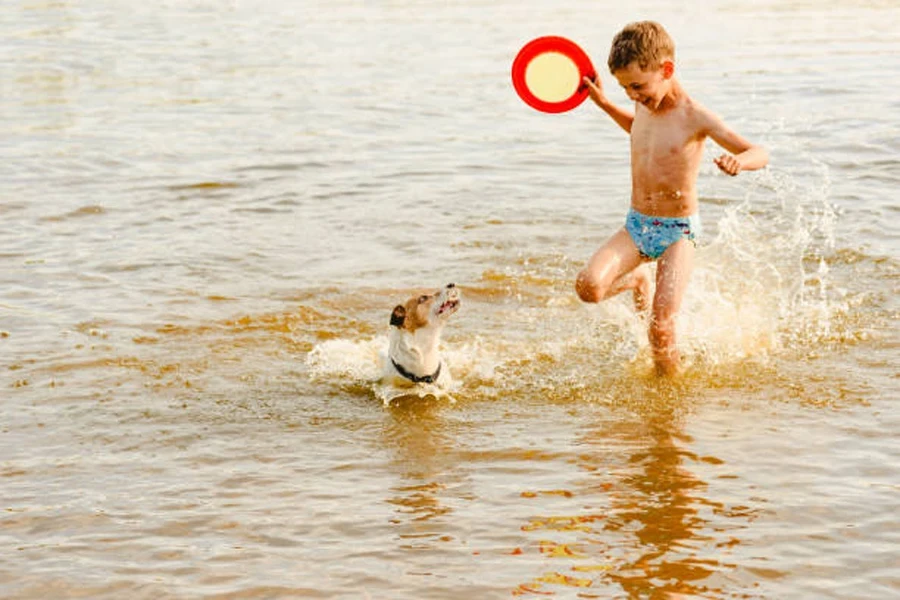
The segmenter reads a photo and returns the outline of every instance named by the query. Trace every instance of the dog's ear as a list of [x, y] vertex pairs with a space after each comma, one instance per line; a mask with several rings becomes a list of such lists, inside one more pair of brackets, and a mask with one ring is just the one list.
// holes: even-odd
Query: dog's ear
[[390, 321], [390, 325], [402, 328], [405, 321], [406, 313], [406, 308], [402, 305], [397, 305], [394, 309], [392, 313]]

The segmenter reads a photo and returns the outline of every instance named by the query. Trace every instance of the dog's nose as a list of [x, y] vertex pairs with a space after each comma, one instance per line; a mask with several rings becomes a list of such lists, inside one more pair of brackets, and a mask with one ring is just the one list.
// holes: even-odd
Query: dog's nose
[[456, 287], [455, 286], [455, 283], [450, 283], [446, 286], [448, 289]]

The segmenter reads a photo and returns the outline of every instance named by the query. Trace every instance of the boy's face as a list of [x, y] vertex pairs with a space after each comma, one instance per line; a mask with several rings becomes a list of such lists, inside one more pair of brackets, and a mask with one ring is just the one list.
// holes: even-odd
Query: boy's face
[[617, 70], [613, 74], [625, 91], [629, 98], [642, 104], [653, 112], [658, 109], [669, 90], [671, 78], [674, 73], [674, 63], [670, 60], [666, 60], [659, 67], [643, 70], [636, 62], [630, 63], [627, 67]]

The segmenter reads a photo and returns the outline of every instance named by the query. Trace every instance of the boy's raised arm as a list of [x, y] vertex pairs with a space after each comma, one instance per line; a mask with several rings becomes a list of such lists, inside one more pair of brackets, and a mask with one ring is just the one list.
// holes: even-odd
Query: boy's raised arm
[[634, 118], [634, 114], [608, 101], [603, 90], [601, 79], [597, 76], [593, 82], [589, 77], [584, 77], [583, 82], [587, 85], [589, 94], [592, 100], [602, 109], [624, 130], [630, 134], [632, 125]]
[[768, 165], [768, 153], [763, 147], [753, 144], [731, 129], [718, 117], [711, 113], [707, 113], [708, 124], [707, 133], [714, 141], [731, 154], [723, 154], [714, 160], [715, 164], [724, 172], [732, 176], [746, 170], [758, 170]]

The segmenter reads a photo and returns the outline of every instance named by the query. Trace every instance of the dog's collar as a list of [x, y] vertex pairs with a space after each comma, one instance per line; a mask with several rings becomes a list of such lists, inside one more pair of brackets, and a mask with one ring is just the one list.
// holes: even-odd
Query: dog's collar
[[430, 375], [418, 376], [409, 372], [399, 364], [391, 357], [391, 362], [400, 375], [415, 383], [433, 383], [437, 380], [441, 370], [441, 363], [439, 363], [435, 372]]

